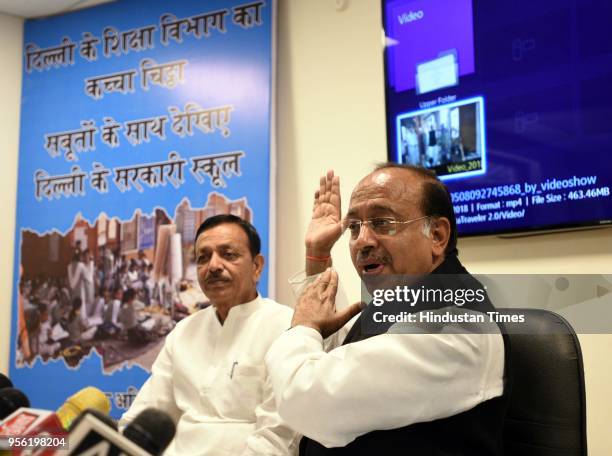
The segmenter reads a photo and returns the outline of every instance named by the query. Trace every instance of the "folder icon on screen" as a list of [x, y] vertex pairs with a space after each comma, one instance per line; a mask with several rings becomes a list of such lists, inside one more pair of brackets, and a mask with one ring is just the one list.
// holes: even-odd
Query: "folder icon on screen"
[[417, 65], [416, 80], [416, 89], [418, 94], [422, 94], [458, 84], [458, 67], [456, 55], [453, 51], [435, 59]]

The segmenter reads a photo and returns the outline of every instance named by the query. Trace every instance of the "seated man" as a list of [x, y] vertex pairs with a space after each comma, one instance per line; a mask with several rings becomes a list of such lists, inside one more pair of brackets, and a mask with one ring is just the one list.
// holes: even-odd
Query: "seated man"
[[298, 436], [286, 427], [277, 414], [273, 394], [263, 360], [271, 343], [290, 326], [291, 310], [269, 299], [260, 298], [256, 286], [264, 265], [264, 259], [260, 252], [260, 238], [252, 224], [232, 215], [217, 215], [204, 221], [197, 231], [195, 246], [198, 281], [212, 305], [179, 322], [166, 338], [164, 346], [152, 368], [152, 374], [140, 391], [131, 407], [122, 417], [120, 425], [125, 426], [146, 407], [155, 407], [168, 413], [177, 423], [176, 435], [165, 454], [201, 455], [286, 455], [296, 453]]
[[[501, 432], [505, 409], [504, 383], [505, 343], [497, 325], [489, 332], [454, 331], [446, 332], [427, 331], [399, 334], [393, 328], [374, 334], [364, 331], [366, 321], [377, 307], [367, 306], [351, 327], [342, 346], [325, 353], [323, 339], [334, 333], [361, 310], [361, 305], [354, 304], [341, 310], [334, 307], [338, 276], [331, 268], [330, 250], [341, 234], [339, 179], [329, 172], [316, 193], [312, 219], [306, 237], [306, 273], [310, 275], [325, 271], [306, 288], [295, 309], [291, 329], [282, 334], [271, 347], [266, 358], [281, 417], [293, 428], [305, 436], [300, 443], [300, 455], [491, 455], [501, 453]], [[390, 281], [392, 276], [420, 276], [430, 282], [441, 275], [463, 274], [469, 283], [476, 283], [457, 259], [455, 218], [448, 189], [433, 174], [422, 168], [386, 164], [367, 175], [354, 189], [344, 227], [348, 230], [351, 259], [358, 273], [366, 283], [376, 278]], [[478, 307], [467, 311], [485, 312], [493, 309], [488, 299]], [[406, 307], [407, 312], [419, 312]]]
[[38, 353], [43, 356], [53, 356], [60, 348], [60, 343], [53, 340], [52, 337], [52, 328], [49, 316], [49, 312], [47, 306], [43, 304], [39, 305], [40, 319], [40, 327], [38, 335]]

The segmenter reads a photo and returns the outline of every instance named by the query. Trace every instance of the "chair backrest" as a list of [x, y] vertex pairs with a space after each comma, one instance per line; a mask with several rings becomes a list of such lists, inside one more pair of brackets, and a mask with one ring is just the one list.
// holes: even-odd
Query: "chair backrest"
[[562, 317], [550, 311], [535, 309], [504, 309], [501, 313], [509, 315], [525, 315], [525, 323], [505, 323], [510, 341], [510, 362], [511, 370], [508, 380], [510, 391], [508, 410], [504, 430], [504, 454], [511, 456], [587, 456], [585, 384], [581, 348], [577, 337], [571, 325]]

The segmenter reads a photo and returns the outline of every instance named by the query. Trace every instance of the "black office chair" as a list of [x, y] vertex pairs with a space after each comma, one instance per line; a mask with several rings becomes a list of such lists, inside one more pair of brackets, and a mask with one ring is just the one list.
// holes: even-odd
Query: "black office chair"
[[583, 364], [580, 345], [574, 330], [564, 318], [550, 311], [535, 309], [505, 309], [500, 312], [509, 315], [526, 315], [526, 322], [506, 324], [511, 350], [510, 358], [511, 372], [509, 379], [510, 397], [504, 432], [504, 449], [507, 456], [587, 456], [586, 403]]

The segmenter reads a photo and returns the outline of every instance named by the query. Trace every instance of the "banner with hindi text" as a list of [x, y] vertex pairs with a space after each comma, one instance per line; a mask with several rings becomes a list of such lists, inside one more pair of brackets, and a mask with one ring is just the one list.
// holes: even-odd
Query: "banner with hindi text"
[[198, 225], [212, 214], [231, 213], [252, 221], [260, 234], [267, 267], [258, 288], [266, 296], [270, 266], [271, 187], [274, 155], [271, 150], [272, 119], [274, 0], [147, 1], [123, 0], [84, 10], [25, 23], [23, 77], [11, 347], [11, 379], [27, 394], [35, 408], [55, 409], [70, 395], [89, 384], [105, 391], [113, 404], [112, 415], [117, 418], [127, 409], [146, 377], [167, 333], [183, 318], [209, 304], [198, 285], [193, 255], [194, 238]]

